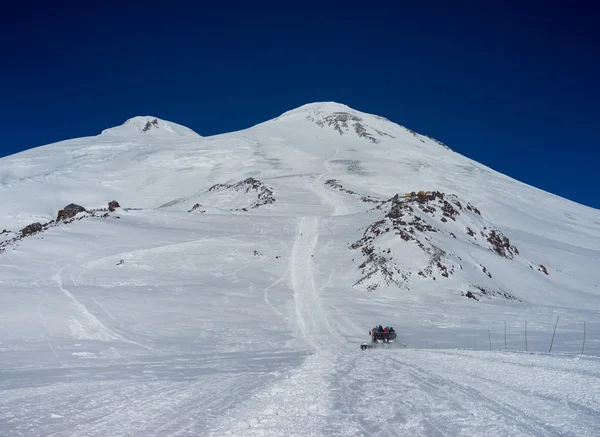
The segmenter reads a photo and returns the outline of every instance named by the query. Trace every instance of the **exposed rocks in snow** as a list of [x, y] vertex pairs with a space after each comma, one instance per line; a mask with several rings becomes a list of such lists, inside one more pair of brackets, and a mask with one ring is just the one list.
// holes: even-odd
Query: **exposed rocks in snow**
[[82, 206], [71, 203], [63, 208], [64, 209], [59, 210], [57, 216], [56, 221], [59, 221], [69, 219], [75, 216], [81, 212], [86, 212], [86, 209]]
[[376, 129], [372, 128], [365, 124], [363, 118], [357, 115], [346, 112], [335, 112], [322, 116], [317, 116], [309, 115], [305, 118], [321, 127], [329, 126], [342, 135], [353, 130], [358, 137], [366, 139], [373, 143], [379, 143], [381, 140], [376, 137], [383, 137], [396, 138], [391, 135]]
[[148, 120], [142, 129], [142, 132], [146, 132], [153, 128], [154, 127], [158, 128], [159, 126], [158, 121], [155, 117], [153, 120]]
[[[512, 259], [518, 254], [518, 249], [511, 244], [501, 231], [490, 226], [481, 226], [481, 212], [468, 202], [460, 201], [457, 196], [436, 192], [422, 192], [411, 196], [403, 197], [396, 195], [388, 200], [380, 202], [370, 211], [382, 211], [383, 217], [365, 228], [362, 238], [350, 245], [350, 249], [360, 249], [365, 260], [359, 266], [362, 276], [356, 284], [367, 284], [367, 289], [371, 291], [382, 285], [394, 284], [407, 288], [413, 272], [421, 278], [435, 280], [439, 277], [448, 278], [455, 274], [456, 269], [463, 270], [463, 261], [459, 256], [443, 248], [443, 240], [436, 239], [435, 234], [447, 235], [457, 239], [456, 234], [449, 231], [453, 226], [469, 224], [466, 228], [466, 242], [488, 249], [505, 258]], [[427, 263], [417, 268], [409, 268], [398, 265], [390, 251], [390, 244], [394, 244], [393, 235], [405, 242], [414, 244], [426, 255]], [[329, 180], [328, 185], [344, 191], [339, 181]], [[478, 264], [482, 271], [489, 279], [493, 278], [491, 273], [484, 265]], [[478, 231], [485, 239], [480, 244], [477, 240]]]
[[483, 298], [490, 299], [496, 299], [507, 300], [517, 302], [522, 302], [522, 300], [511, 294], [503, 291], [497, 291], [489, 289], [479, 285], [470, 285], [474, 288], [466, 292], [462, 292], [461, 295], [470, 298], [474, 299], [478, 301]]
[[201, 205], [198, 203], [197, 203], [187, 212], [193, 212], [195, 211], [200, 213], [204, 213], [207, 211], [203, 209], [202, 210], [202, 205]]
[[[50, 228], [69, 224], [83, 219], [92, 217], [99, 218], [109, 218], [120, 219], [120, 216], [112, 216], [107, 212], [100, 216], [94, 214], [93, 210], [87, 210], [79, 205], [69, 204], [64, 209], [59, 211], [57, 220], [52, 220], [43, 224], [37, 222], [29, 225], [24, 228], [14, 237], [0, 242], [0, 253], [4, 252], [8, 246], [17, 247], [22, 239], [44, 232]], [[81, 212], [85, 212], [87, 214], [76, 217], [75, 216]]]
[[[375, 239], [381, 235], [393, 232], [406, 242], [413, 242], [429, 256], [429, 262], [423, 269], [418, 272], [418, 276], [435, 278], [435, 271], [447, 278], [454, 273], [454, 265], [446, 262], [447, 254], [444, 250], [435, 245], [423, 234], [427, 232], [438, 232], [435, 228], [420, 217], [414, 214], [415, 211], [411, 203], [396, 195], [391, 199], [377, 206], [376, 209], [383, 209], [389, 207], [384, 219], [376, 222], [368, 227], [360, 240], [351, 245], [352, 249], [362, 248], [362, 253], [368, 257], [360, 266], [363, 277], [357, 284], [367, 281], [378, 272], [382, 272], [386, 283], [406, 284], [410, 281], [411, 272], [396, 265], [392, 258], [378, 254], [381, 249], [377, 248], [374, 243]], [[390, 276], [396, 271], [400, 273], [400, 277], [396, 278]], [[371, 282], [370, 287], [376, 288]], [[391, 253], [388, 247], [387, 254]]]
[[358, 195], [358, 193], [354, 191], [343, 188], [339, 180], [333, 179], [328, 179], [330, 180], [326, 180], [324, 184], [331, 187], [348, 194], [357, 195]]
[[451, 150], [450, 147], [449, 147], [442, 142], [426, 135], [425, 136], [425, 137], [432, 141], [441, 146], [445, 149], [447, 150]]
[[351, 195], [358, 197], [362, 202], [367, 203], [378, 203], [382, 201], [371, 196], [364, 196], [354, 191], [344, 188], [339, 180], [335, 179], [330, 179], [325, 181], [325, 185], [329, 186], [342, 192]]
[[466, 295], [463, 291], [462, 295], [475, 300], [478, 301], [480, 300], [470, 291], [467, 291]]
[[541, 264], [540, 264], [538, 268], [538, 270], [543, 272], [544, 274], [549, 275], [549, 274], [545, 266]]
[[491, 229], [486, 236], [489, 243], [490, 243], [491, 247], [497, 254], [506, 258], [513, 259], [515, 255], [519, 255], [518, 249], [514, 246], [510, 245], [509, 239], [505, 236], [498, 230], [494, 229]]
[[482, 270], [482, 272], [488, 276], [490, 278], [492, 278], [492, 276], [490, 272], [488, 271], [486, 267], [481, 264], [480, 265], [480, 266]]
[[470, 204], [469, 205], [468, 203], [466, 208], [470, 211], [472, 211], [481, 216], [481, 214], [480, 210], [474, 207]]
[[248, 179], [232, 184], [216, 184], [210, 187], [206, 192], [212, 192], [226, 190], [231, 190], [246, 193], [254, 192], [258, 193], [257, 200], [247, 207], [233, 209], [233, 211], [240, 211], [238, 210], [247, 211], [249, 207], [250, 209], [254, 209], [264, 205], [271, 204], [275, 202], [272, 189], [268, 187], [261, 181], [253, 178], [248, 178]]
[[43, 227], [41, 223], [37, 222], [27, 226], [20, 231], [21, 236], [25, 236], [34, 234], [42, 231]]
[[114, 200], [108, 203], [108, 210], [111, 212], [113, 212], [117, 209], [115, 208], [120, 208], [120, 204], [115, 200]]
[[423, 250], [430, 255], [429, 263], [423, 270], [419, 271], [419, 276], [425, 278], [430, 277], [436, 280], [434, 268], [435, 266], [442, 277], [448, 278], [450, 274], [454, 274], [454, 265], [446, 264], [445, 262], [447, 258], [447, 252], [436, 246], [432, 245], [429, 247], [425, 247], [425, 245], [420, 246]]
[[[383, 284], [388, 285], [394, 284], [401, 288], [408, 288], [411, 272], [396, 265], [392, 257], [387, 257], [377, 253], [374, 247], [369, 244], [362, 246], [362, 252], [366, 259], [359, 267], [363, 276], [354, 284], [357, 285], [365, 284], [370, 292], [375, 290]], [[361, 239], [350, 247], [355, 250], [361, 246]]]

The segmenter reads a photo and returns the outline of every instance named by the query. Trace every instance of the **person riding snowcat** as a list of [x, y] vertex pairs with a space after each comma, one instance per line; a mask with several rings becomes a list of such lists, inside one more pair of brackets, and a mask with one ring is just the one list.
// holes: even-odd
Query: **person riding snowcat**
[[[381, 325], [374, 327], [369, 333], [372, 343], [383, 343], [388, 344], [396, 338], [396, 332], [393, 327], [388, 326], [384, 327]], [[361, 344], [361, 349], [364, 350], [370, 347], [372, 347], [365, 343]]]

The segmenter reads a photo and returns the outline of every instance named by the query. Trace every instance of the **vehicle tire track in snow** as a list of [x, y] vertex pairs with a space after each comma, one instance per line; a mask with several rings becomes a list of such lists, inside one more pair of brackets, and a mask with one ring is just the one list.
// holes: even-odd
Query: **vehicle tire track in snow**
[[334, 354], [327, 351], [322, 351], [308, 357], [301, 366], [289, 372], [258, 394], [254, 395], [252, 399], [229, 414], [206, 435], [211, 436], [251, 437], [256, 436], [264, 437], [277, 436], [301, 437], [331, 435], [327, 430], [333, 414], [331, 399], [331, 379], [336, 367]]
[[[483, 428], [489, 428], [489, 424], [494, 424], [494, 432], [498, 433], [502, 429], [501, 435], [518, 435], [553, 436], [558, 435], [569, 437], [592, 435], [598, 423], [597, 415], [587, 408], [576, 408], [557, 399], [551, 400], [536, 393], [526, 393], [513, 388], [506, 384], [500, 384], [496, 381], [486, 380], [467, 373], [467, 369], [443, 366], [444, 373], [433, 372], [413, 363], [413, 357], [409, 360], [398, 357], [387, 359], [392, 362], [389, 367], [407, 374], [421, 387], [422, 392], [430, 396], [434, 394], [437, 405], [447, 405], [446, 411], [456, 416], [445, 419], [446, 426], [450, 423], [464, 423], [470, 417], [469, 426], [472, 431], [476, 418], [487, 417], [487, 423], [479, 419]], [[551, 410], [554, 417], [560, 414], [573, 420], [574, 414], [578, 417], [577, 421], [580, 426], [578, 433], [565, 430], [548, 423], [548, 415]], [[417, 358], [419, 363], [428, 364], [426, 357], [419, 355]], [[453, 430], [451, 435], [455, 435], [456, 430]], [[571, 410], [565, 414], [566, 408]], [[593, 430], [588, 435], [587, 430]], [[530, 408], [533, 404], [537, 407]]]
[[[476, 418], [484, 417], [485, 421], [492, 422], [501, 418], [502, 424], [496, 424], [496, 432], [502, 430], [501, 435], [519, 436], [542, 435], [556, 435], [543, 427], [538, 427], [532, 423], [528, 423], [519, 412], [486, 396], [479, 391], [457, 384], [446, 378], [425, 371], [418, 367], [410, 365], [399, 360], [392, 360], [390, 367], [396, 371], [403, 369], [406, 374], [410, 375], [420, 391], [431, 398], [433, 408], [438, 410], [438, 415], [445, 416], [441, 424], [436, 421], [436, 425], [445, 427], [445, 431], [453, 435], [458, 434], [462, 431], [452, 427], [460, 423], [468, 423], [469, 428], [473, 431], [473, 426], [486, 426], [482, 424], [478, 425], [475, 422]], [[428, 409], [417, 407], [418, 412], [422, 414]], [[412, 401], [408, 403], [414, 405]]]
[[337, 380], [334, 384], [338, 389], [337, 402], [349, 402], [348, 410], [352, 413], [344, 417], [342, 422], [346, 430], [353, 430], [355, 435], [376, 435], [386, 437], [405, 435], [416, 437], [443, 437], [465, 435], [508, 435], [513, 436], [552, 435], [523, 423], [499, 405], [492, 402], [478, 393], [463, 390], [437, 375], [419, 372], [402, 362], [392, 358], [385, 352], [371, 351], [375, 352], [350, 361], [336, 373]]

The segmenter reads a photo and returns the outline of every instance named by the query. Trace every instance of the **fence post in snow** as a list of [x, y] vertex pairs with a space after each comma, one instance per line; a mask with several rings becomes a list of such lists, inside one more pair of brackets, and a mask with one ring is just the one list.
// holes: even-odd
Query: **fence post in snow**
[[527, 321], [525, 321], [525, 339], [526, 351], [528, 351], [528, 347], [527, 332]]
[[491, 341], [491, 334], [489, 328], [488, 330], [489, 345], [489, 349], [490, 351], [492, 350]]
[[506, 326], [506, 322], [504, 322], [504, 332], [505, 348], [504, 348], [506, 351], [507, 347], [507, 339]]
[[586, 323], [584, 320], [584, 325], [583, 338], [582, 351], [581, 353], [583, 356], [584, 352], [585, 343], [586, 335]]
[[556, 321], [552, 338], [549, 350], [549, 354], [550, 353], [552, 349], [553, 343], [555, 336], [557, 324], [558, 324], [559, 316], [557, 316], [557, 320]]

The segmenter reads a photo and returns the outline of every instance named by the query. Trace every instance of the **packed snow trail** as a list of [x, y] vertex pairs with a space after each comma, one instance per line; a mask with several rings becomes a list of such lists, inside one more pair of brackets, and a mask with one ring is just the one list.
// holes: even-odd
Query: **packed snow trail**
[[[212, 429], [211, 436], [325, 436], [440, 437], [478, 436], [495, 437], [596, 437], [600, 424], [600, 398], [594, 394], [600, 390], [600, 361], [594, 358], [478, 351], [378, 349], [361, 352], [357, 348], [355, 352], [322, 350], [308, 358], [303, 365], [285, 375], [275, 384], [257, 395]], [[323, 358], [329, 359], [327, 366], [323, 367]]]
[[[440, 436], [549, 436], [595, 437], [600, 426], [600, 399], [581, 388], [585, 386], [594, 392], [600, 387], [600, 369], [598, 360], [593, 360], [547, 355], [515, 354], [496, 352], [403, 350], [384, 350], [380, 349], [339, 361], [340, 366], [331, 385], [335, 389], [336, 420], [341, 428], [338, 435], [419, 436], [425, 437]], [[569, 361], [568, 366], [562, 366], [565, 360]]]
[[324, 185], [324, 180], [327, 175], [333, 172], [331, 161], [339, 154], [339, 149], [335, 147], [335, 152], [323, 162], [326, 172], [321, 174], [309, 185], [309, 189], [313, 191], [320, 198], [323, 203], [331, 205], [333, 209], [331, 216], [336, 216], [348, 214], [351, 211], [348, 205], [341, 197], [338, 193], [333, 190], [328, 190]]
[[[299, 219], [290, 259], [290, 273], [294, 299], [295, 316], [299, 337], [306, 343], [308, 356], [303, 364], [282, 377], [257, 395], [230, 418], [217, 427], [210, 435], [221, 436], [317, 436], [330, 434], [330, 422], [332, 414], [332, 397], [333, 389], [331, 385], [336, 370], [340, 352], [344, 346], [340, 335], [328, 317], [315, 283], [315, 272], [314, 257], [319, 239], [319, 216], [304, 216]], [[340, 211], [340, 206], [332, 198], [332, 194], [323, 187], [322, 180], [327, 174], [323, 173], [310, 184], [310, 189], [316, 193], [322, 202], [331, 204], [334, 208], [334, 214]], [[325, 168], [329, 169], [325, 160]]]
[[336, 356], [331, 352], [323, 350], [306, 358], [302, 365], [279, 378], [276, 382], [227, 415], [208, 435], [217, 437], [228, 436], [234, 437], [249, 436], [280, 436], [301, 437], [330, 435], [328, 430], [335, 417], [332, 398], [334, 375], [336, 371]]
[[315, 286], [313, 257], [318, 241], [318, 231], [319, 217], [304, 217], [299, 221], [297, 235], [293, 246], [291, 260], [291, 273], [294, 295], [296, 319], [301, 334], [306, 341], [313, 349], [325, 346], [331, 347], [333, 344], [342, 342], [338, 334], [328, 318], [320, 300], [319, 294]]
[[[330, 347], [334, 344], [341, 344], [342, 340], [329, 319], [322, 305], [320, 297], [316, 287], [314, 275], [315, 271], [314, 258], [319, 238], [319, 216], [305, 216], [300, 219], [298, 224], [290, 261], [290, 266], [295, 305], [295, 311], [298, 328], [303, 338], [313, 349], [324, 346]], [[341, 210], [345, 211], [343, 201], [336, 201], [333, 194], [324, 188], [322, 181], [328, 173], [322, 173], [309, 184], [309, 188], [319, 197], [322, 202], [331, 204], [335, 210], [331, 214], [339, 214]], [[329, 162], [339, 153], [337, 147], [334, 153], [322, 163], [327, 172], [331, 171]]]
[[337, 351], [341, 350], [341, 340], [338, 333], [332, 325], [321, 303], [319, 293], [315, 285], [313, 256], [318, 242], [319, 216], [306, 216], [299, 220], [290, 260], [291, 283], [293, 290], [296, 322], [300, 337], [310, 348], [309, 355], [302, 365], [278, 379], [264, 390], [253, 397], [251, 401], [242, 406], [212, 431], [210, 436], [316, 436], [327, 435], [332, 414], [332, 391], [331, 382], [337, 367]]

